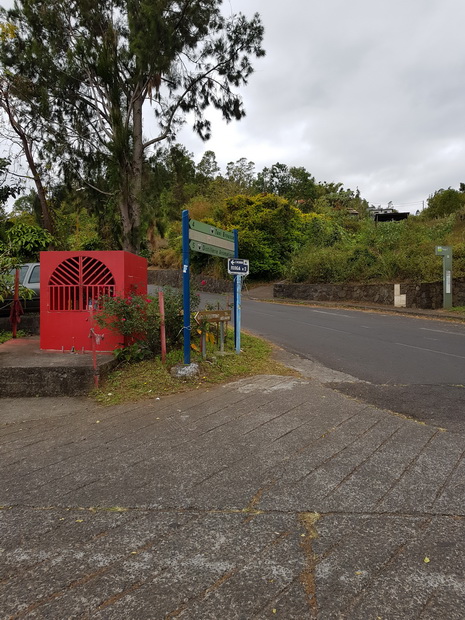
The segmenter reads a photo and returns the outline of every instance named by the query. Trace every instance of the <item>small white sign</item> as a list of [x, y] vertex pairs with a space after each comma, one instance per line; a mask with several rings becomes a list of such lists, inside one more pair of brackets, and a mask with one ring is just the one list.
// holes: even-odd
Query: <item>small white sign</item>
[[249, 274], [249, 259], [232, 258], [228, 258], [228, 273], [232, 275], [243, 275], [245, 276]]

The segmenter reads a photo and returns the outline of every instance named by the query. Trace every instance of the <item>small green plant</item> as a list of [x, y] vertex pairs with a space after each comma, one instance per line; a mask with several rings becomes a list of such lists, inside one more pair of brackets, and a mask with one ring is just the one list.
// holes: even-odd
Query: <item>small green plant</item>
[[[102, 297], [101, 306], [95, 317], [96, 321], [100, 327], [104, 327], [122, 336], [121, 347], [115, 351], [115, 355], [120, 361], [129, 362], [137, 362], [154, 356], [160, 353], [161, 347], [160, 328], [161, 322], [158, 298], [144, 295], [134, 294], [127, 297], [118, 296], [114, 297]], [[181, 311], [183, 304], [182, 293], [168, 288], [164, 291], [165, 327], [167, 348], [177, 348], [181, 342], [183, 320]], [[198, 307], [199, 297], [194, 293], [191, 297], [191, 309]]]
[[[12, 339], [13, 335], [12, 332], [8, 331], [1, 331], [0, 334], [0, 344], [1, 344], [8, 341], [8, 340]], [[17, 334], [17, 338], [22, 338], [26, 337], [27, 333], [22, 330], [18, 330], [16, 336]]]

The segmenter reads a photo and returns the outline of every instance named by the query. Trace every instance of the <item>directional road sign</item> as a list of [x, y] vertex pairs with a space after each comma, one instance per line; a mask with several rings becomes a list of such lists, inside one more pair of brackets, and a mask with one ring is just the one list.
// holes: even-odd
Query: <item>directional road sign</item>
[[235, 252], [234, 233], [220, 229], [205, 223], [190, 219], [189, 222], [189, 235], [190, 247], [192, 250], [226, 258], [233, 257]]
[[222, 239], [226, 239], [230, 241], [234, 242], [234, 233], [229, 231], [222, 230], [211, 225], [191, 219], [190, 218], [189, 223], [190, 229], [206, 234]]
[[201, 321], [220, 322], [227, 322], [231, 321], [231, 311], [227, 310], [204, 310], [202, 311], [198, 311], [194, 316], [195, 322], [200, 323]]
[[228, 261], [228, 273], [235, 275], [249, 275], [249, 259], [229, 258]]
[[196, 251], [208, 254], [225, 258], [228, 258], [234, 255], [234, 251], [205, 243], [191, 240], [189, 244], [190, 249]]

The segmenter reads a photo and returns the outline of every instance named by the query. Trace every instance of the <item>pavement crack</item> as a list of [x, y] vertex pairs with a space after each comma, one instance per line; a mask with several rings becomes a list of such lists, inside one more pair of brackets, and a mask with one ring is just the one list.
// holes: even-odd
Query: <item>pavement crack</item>
[[[311, 470], [292, 483], [292, 486], [296, 486], [311, 475], [316, 471], [323, 468], [326, 464], [338, 456], [363, 437], [376, 426], [380, 424], [381, 420], [377, 420], [360, 434], [355, 437], [352, 441], [348, 443], [342, 448], [328, 457]], [[325, 434], [321, 435], [320, 439], [325, 437], [328, 433], [328, 430]], [[400, 429], [396, 429], [395, 433], [396, 431]]]
[[[369, 454], [350, 471], [338, 484], [325, 495], [324, 495], [322, 499], [327, 499], [331, 495], [337, 491], [348, 479], [352, 477], [357, 470], [358, 470], [366, 463], [397, 433], [398, 433], [401, 427], [399, 427], [388, 436]], [[379, 422], [369, 429], [363, 434], [360, 436], [362, 437], [370, 430], [376, 426]], [[342, 453], [347, 448], [345, 448], [340, 452], [336, 454]], [[353, 444], [353, 441], [349, 446]]]
[[341, 618], [350, 618], [352, 611], [369, 587], [371, 587], [375, 581], [382, 577], [383, 573], [388, 569], [407, 548], [415, 543], [422, 532], [428, 528], [433, 521], [433, 517], [429, 517], [419, 524], [418, 529], [414, 532], [410, 538], [395, 548], [391, 555], [379, 568], [372, 577], [368, 580], [360, 591], [354, 595], [345, 607], [341, 610], [340, 615]]
[[319, 536], [315, 526], [321, 515], [317, 513], [308, 513], [299, 513], [298, 518], [306, 533], [303, 535], [300, 543], [306, 559], [306, 566], [300, 576], [300, 580], [304, 587], [307, 598], [307, 601], [313, 617], [317, 617], [318, 609], [316, 594], [315, 569], [317, 562], [317, 557], [313, 550], [313, 540]]
[[455, 464], [447, 477], [444, 482], [440, 487], [437, 492], [431, 504], [431, 508], [434, 508], [434, 506], [439, 499], [452, 478], [454, 474], [457, 470], [465, 455], [465, 449], [458, 458]]
[[144, 582], [137, 582], [135, 583], [109, 598], [103, 601], [97, 606], [96, 610], [99, 611], [114, 604], [114, 603], [135, 591], [141, 588]]
[[436, 436], [442, 431], [436, 430], [431, 436], [425, 443], [417, 454], [406, 466], [402, 472], [375, 504], [375, 508], [379, 506], [400, 482], [407, 473], [409, 471], [412, 469], [426, 449], [433, 441]]
[[165, 615], [165, 620], [171, 620], [179, 616], [191, 603], [203, 600], [211, 593], [218, 589], [227, 581], [237, 573], [239, 569], [237, 568], [232, 569], [224, 574], [215, 582], [211, 585], [176, 609], [172, 611]]

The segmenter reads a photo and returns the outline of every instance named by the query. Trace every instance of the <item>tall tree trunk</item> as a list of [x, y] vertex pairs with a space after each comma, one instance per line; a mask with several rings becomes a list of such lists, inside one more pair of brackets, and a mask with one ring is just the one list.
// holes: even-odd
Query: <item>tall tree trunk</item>
[[28, 142], [26, 139], [21, 138], [26, 158], [35, 183], [37, 193], [41, 207], [44, 228], [48, 230], [53, 236], [54, 232], [54, 226], [53, 221], [46, 197], [45, 188], [44, 188], [39, 174], [33, 158], [32, 151]]
[[54, 235], [54, 228], [53, 219], [47, 202], [45, 189], [42, 183], [40, 175], [33, 156], [32, 143], [23, 127], [18, 120], [11, 102], [10, 95], [8, 87], [4, 85], [4, 88], [1, 93], [1, 100], [0, 105], [7, 114], [10, 125], [19, 138], [32, 176], [35, 184], [37, 193], [40, 203], [44, 228]]
[[139, 86], [138, 88], [133, 106], [133, 147], [131, 167], [131, 171], [132, 175], [130, 187], [130, 196], [132, 212], [132, 225], [133, 245], [138, 252], [140, 250], [141, 238], [141, 208], [143, 157], [143, 122], [142, 117], [143, 97]]

